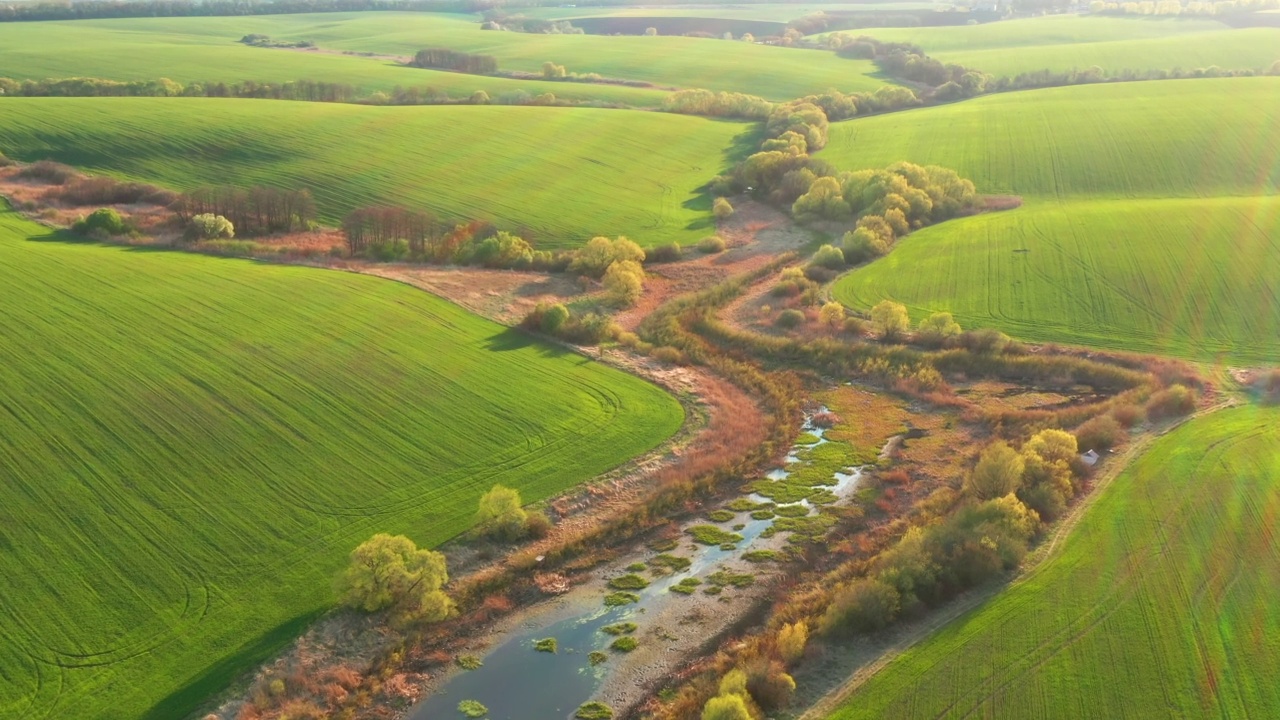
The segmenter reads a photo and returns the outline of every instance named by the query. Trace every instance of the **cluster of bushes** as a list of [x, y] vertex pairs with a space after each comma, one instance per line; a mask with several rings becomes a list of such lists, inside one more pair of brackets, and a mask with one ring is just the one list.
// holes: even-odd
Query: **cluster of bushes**
[[[555, 252], [535, 250], [528, 240], [480, 220], [450, 226], [429, 213], [388, 206], [357, 208], [345, 217], [343, 227], [350, 255], [381, 261], [407, 261], [475, 265], [495, 269], [526, 269], [568, 272], [602, 282], [610, 303], [619, 306], [630, 306], [641, 296], [645, 275], [642, 264], [648, 259], [644, 250], [624, 236], [614, 239], [595, 237], [578, 250]], [[673, 243], [657, 253], [663, 261], [678, 259], [681, 252], [679, 245]]]
[[482, 536], [502, 542], [513, 542], [529, 537], [537, 539], [545, 537], [551, 529], [551, 523], [548, 517], [540, 511], [525, 511], [518, 490], [499, 485], [495, 486], [480, 499], [476, 520], [476, 532]]
[[917, 46], [906, 43], [887, 43], [865, 35], [853, 37], [839, 32], [827, 37], [828, 46], [843, 57], [870, 59], [889, 76], [926, 85], [935, 89], [933, 97], [946, 101], [975, 96], [983, 92], [989, 79], [985, 74], [956, 64], [945, 64], [927, 55]]
[[248, 45], [256, 47], [297, 49], [315, 47], [314, 43], [310, 41], [282, 41], [272, 40], [269, 36], [262, 34], [247, 34], [241, 38], [239, 42]]
[[[952, 218], [977, 206], [978, 196], [972, 182], [945, 168], [900, 162], [882, 170], [841, 172], [809, 154], [826, 145], [829, 123], [825, 110], [815, 102], [799, 101], [775, 107], [766, 120], [766, 137], [760, 151], [748, 157], [729, 174], [716, 177], [711, 184], [712, 193], [726, 195], [749, 191], [774, 203], [791, 206], [792, 214], [800, 222], [857, 220], [857, 227], [843, 238], [847, 262], [857, 262], [884, 254], [897, 238], [924, 225]], [[838, 99], [829, 93], [827, 101]]]
[[170, 207], [184, 224], [189, 224], [196, 215], [221, 216], [229, 221], [241, 235], [251, 236], [302, 231], [312, 229], [315, 224], [315, 204], [309, 189], [289, 190], [260, 186], [245, 189], [231, 186], [197, 188], [181, 195]]
[[[58, 200], [75, 206], [145, 203], [167, 206], [174, 202], [178, 194], [149, 184], [114, 180], [109, 177], [89, 177], [76, 174], [45, 193], [46, 198]], [[28, 170], [48, 162], [43, 161], [23, 170]]]
[[108, 208], [101, 208], [93, 212], [88, 216], [80, 219], [72, 225], [72, 232], [101, 240], [132, 234], [133, 229], [115, 210]]
[[733, 92], [718, 92], [702, 89], [685, 89], [673, 93], [664, 98], [664, 109], [670, 112], [693, 115], [760, 120], [766, 119], [774, 108], [775, 104], [756, 96]]
[[584, 29], [574, 26], [569, 20], [549, 20], [525, 17], [521, 15], [510, 15], [501, 9], [491, 9], [484, 13], [481, 29], [488, 30], [500, 30], [536, 34], [584, 34]]
[[491, 74], [498, 70], [497, 60], [494, 56], [468, 53], [444, 48], [427, 48], [418, 51], [408, 64], [412, 67], [442, 69], [471, 74]]

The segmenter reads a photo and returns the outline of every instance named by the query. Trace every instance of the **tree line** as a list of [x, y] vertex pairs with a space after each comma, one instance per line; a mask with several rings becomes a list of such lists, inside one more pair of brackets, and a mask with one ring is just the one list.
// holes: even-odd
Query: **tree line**
[[414, 87], [397, 86], [390, 91], [365, 92], [360, 88], [346, 84], [304, 80], [277, 83], [248, 81], [238, 82], [181, 83], [165, 78], [147, 81], [119, 81], [96, 78], [73, 78], [34, 80], [18, 80], [0, 77], [0, 96], [27, 97], [196, 97], [239, 98], [383, 105], [469, 105], [574, 106], [608, 108], [628, 107], [622, 103], [561, 98], [550, 92], [534, 94], [519, 88], [492, 96], [480, 89], [465, 97], [452, 97], [446, 91], [432, 86]]
[[474, 13], [501, 6], [538, 6], [537, 0], [148, 0], [80, 0], [76, 2], [12, 2], [0, 4], [0, 22], [159, 17], [241, 16], [311, 13], [385, 11], [432, 12], [453, 12]]
[[184, 223], [190, 223], [195, 216], [202, 215], [220, 216], [229, 220], [241, 237], [284, 232], [295, 232], [311, 229], [315, 223], [316, 207], [309, 189], [291, 190], [260, 186], [245, 189], [231, 186], [196, 188], [182, 194], [170, 207]]
[[302, 80], [277, 83], [246, 81], [235, 83], [216, 82], [183, 84], [167, 78], [143, 81], [120, 81], [97, 78], [73, 78], [30, 80], [17, 80], [0, 76], [0, 95], [30, 97], [195, 97], [248, 98], [321, 102], [356, 102], [361, 92], [352, 85], [308, 80]]
[[[1103, 68], [1096, 66], [1059, 71], [1045, 69], [998, 77], [956, 64], [942, 62], [929, 56], [919, 47], [908, 43], [884, 42], [865, 35], [852, 37], [839, 32], [827, 37], [827, 45], [842, 57], [872, 59], [888, 76], [930, 87], [920, 98], [921, 103], [951, 102], [983, 94], [1019, 90], [1084, 84], [1194, 78], [1235, 77], [1262, 75], [1280, 75], [1280, 61], [1266, 69], [1183, 68], [1143, 70], [1126, 69], [1108, 74]], [[1177, 6], [1177, 0], [1165, 0]]]
[[458, 72], [474, 74], [490, 74], [498, 71], [497, 59], [493, 55], [474, 54], [443, 48], [425, 48], [417, 52], [414, 57], [408, 64], [413, 67], [444, 69]]

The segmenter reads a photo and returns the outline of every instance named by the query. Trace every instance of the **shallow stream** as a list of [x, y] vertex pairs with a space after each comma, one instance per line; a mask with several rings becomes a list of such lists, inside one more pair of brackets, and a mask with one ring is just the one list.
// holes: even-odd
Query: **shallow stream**
[[[409, 720], [439, 720], [465, 717], [457, 708], [462, 700], [476, 700], [488, 708], [488, 720], [562, 720], [569, 717], [595, 694], [608, 673], [620, 664], [618, 655], [608, 649], [615, 637], [600, 631], [604, 626], [629, 620], [641, 624], [668, 603], [689, 602], [686, 597], [668, 590], [684, 578], [703, 576], [764, 543], [759, 536], [773, 523], [773, 519], [757, 520], [742, 512], [742, 528], [734, 531], [744, 538], [731, 549], [700, 544], [679, 552], [692, 562], [688, 569], [651, 580], [647, 587], [637, 591], [639, 602], [618, 607], [602, 606], [602, 593], [570, 593], [578, 599], [533, 608], [524, 623], [482, 656], [483, 666], [473, 671], [455, 671], [429, 696], [408, 712]], [[835, 484], [827, 487], [842, 501], [856, 488], [862, 471], [834, 473]], [[795, 453], [827, 442], [821, 428], [813, 428], [807, 420], [803, 430], [818, 437], [817, 443], [794, 447], [787, 458], [788, 465], [799, 461]], [[559, 648], [555, 654], [534, 650], [535, 641], [555, 637]], [[592, 667], [588, 656], [593, 650], [610, 654], [609, 661]], [[789, 473], [781, 467], [767, 474], [768, 479], [785, 479]], [[654, 554], [646, 548], [626, 560], [634, 563]], [[754, 502], [769, 502], [768, 498], [752, 493], [746, 496]], [[701, 518], [686, 523], [684, 527], [708, 523]], [[810, 505], [803, 500], [794, 504]]]

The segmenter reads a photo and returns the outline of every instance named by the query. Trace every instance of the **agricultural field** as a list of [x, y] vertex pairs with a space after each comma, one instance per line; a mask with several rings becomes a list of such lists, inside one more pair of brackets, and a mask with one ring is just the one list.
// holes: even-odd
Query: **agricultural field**
[[6, 479], [0, 510], [0, 669], [0, 717], [180, 718], [287, 642], [334, 601], [329, 583], [354, 545], [376, 532], [403, 533], [431, 547], [467, 529], [479, 496], [497, 482], [520, 488], [527, 502], [551, 495], [655, 446], [679, 427], [683, 414], [677, 401], [650, 384], [473, 316], [414, 288], [361, 275], [86, 243], [26, 221], [6, 209], [0, 216], [0, 337], [0, 387], [5, 388], [0, 423], [0, 475]]
[[931, 9], [939, 6], [939, 3], [914, 0], [904, 0], [900, 2], [872, 2], [828, 3], [776, 3], [668, 6], [634, 7], [547, 7], [522, 10], [521, 14], [529, 17], [551, 19], [599, 18], [604, 17], [715, 18], [734, 20], [750, 20], [776, 23], [783, 26], [789, 21], [815, 13], [836, 14], [854, 12]]
[[1009, 76], [1041, 70], [1061, 71], [1099, 66], [1110, 76], [1126, 70], [1161, 70], [1207, 68], [1266, 70], [1280, 57], [1280, 28], [1231, 29], [1222, 23], [1208, 19], [1123, 18], [1057, 15], [968, 26], [911, 28], [879, 28], [847, 32], [868, 34], [881, 40], [915, 43], [942, 62], [956, 63], [997, 76]]
[[6, 49], [5, 65], [0, 75], [21, 80], [76, 77], [93, 77], [124, 81], [145, 81], [165, 77], [183, 83], [231, 82], [284, 82], [310, 80], [348, 84], [367, 92], [392, 90], [396, 87], [435, 88], [455, 98], [466, 98], [481, 89], [495, 99], [522, 92], [534, 95], [551, 92], [561, 99], [583, 102], [596, 101], [642, 107], [659, 107], [669, 92], [655, 89], [580, 83], [555, 83], [465, 74], [407, 67], [392, 60], [334, 53], [257, 48], [236, 42], [253, 30], [241, 28], [241, 21], [263, 22], [264, 17], [247, 18], [187, 18], [165, 21], [179, 24], [176, 31], [160, 31], [151, 20], [127, 20], [33, 23], [0, 23], [0, 41]]
[[336, 223], [352, 207], [392, 202], [458, 220], [485, 219], [510, 229], [527, 228], [540, 248], [571, 248], [596, 235], [627, 235], [643, 245], [696, 241], [711, 228], [710, 200], [702, 188], [758, 130], [751, 124], [661, 113], [571, 108], [477, 106], [374, 107], [340, 104], [197, 98], [11, 98], [0, 102], [0, 152], [22, 160], [49, 158], [91, 170], [183, 189], [208, 184], [267, 185], [311, 188], [325, 221]]
[[[1022, 195], [1021, 209], [952, 221], [909, 236], [887, 257], [855, 271], [838, 282], [833, 293], [846, 304], [864, 308], [888, 296], [908, 305], [915, 317], [946, 309], [968, 326], [998, 327], [1021, 338], [1166, 353], [1203, 359], [1268, 360], [1280, 349], [1275, 295], [1277, 204], [1273, 196], [1280, 183], [1280, 139], [1272, 132], [1280, 118], [1280, 78], [1241, 78], [1075, 87], [1004, 94], [958, 104], [836, 124], [824, 158], [841, 168], [880, 167], [899, 160], [950, 167], [973, 179], [982, 193]], [[1140, 117], [1161, 117], [1159, 132], [1141, 122]]]
[[[236, 42], [247, 33], [266, 34], [277, 40], [309, 40], [324, 48], [409, 57], [424, 47], [441, 47], [496, 56], [500, 70], [540, 72], [544, 62], [553, 61], [576, 73], [597, 73], [605, 77], [648, 82], [666, 88], [700, 88], [748, 93], [780, 101], [835, 88], [845, 92], [872, 91], [884, 84], [870, 61], [841, 58], [825, 52], [685, 37], [611, 37], [587, 35], [550, 35], [480, 30], [478, 17], [445, 14], [373, 12], [369, 13], [74, 21], [31, 24], [0, 24], [0, 44], [7, 48], [5, 74], [20, 78], [103, 76], [115, 79], [154, 79], [158, 67], [177, 81], [319, 79], [382, 87], [391, 84], [433, 85], [467, 95], [498, 79], [389, 66], [389, 61], [319, 53], [246, 47]], [[651, 104], [656, 91], [597, 84], [527, 81], [517, 86], [526, 90], [622, 101], [631, 96], [650, 98], [633, 104]], [[69, 41], [77, 47], [75, 54], [63, 51]]]
[[1280, 581], [1280, 556], [1273, 530], [1280, 508], [1280, 409], [1243, 406], [1195, 420], [1159, 440], [1108, 487], [1060, 544], [1058, 553], [1023, 579], [907, 651], [860, 687], [831, 718], [986, 717], [1078, 718], [1083, 717], [1245, 717], [1274, 715], [1280, 707], [1280, 690], [1272, 673], [1280, 662], [1280, 617], [1273, 590]]

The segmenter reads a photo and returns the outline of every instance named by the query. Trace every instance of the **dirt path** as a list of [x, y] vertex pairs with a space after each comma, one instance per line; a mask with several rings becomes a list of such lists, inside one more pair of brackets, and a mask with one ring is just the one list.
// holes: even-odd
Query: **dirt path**
[[1091, 491], [1072, 507], [1055, 525], [1049, 537], [1028, 556], [1012, 581], [992, 583], [965, 593], [936, 612], [917, 622], [902, 626], [880, 642], [869, 643], [854, 648], [841, 659], [832, 658], [836, 663], [852, 672], [848, 679], [822, 695], [799, 716], [799, 720], [823, 720], [831, 714], [872, 677], [906, 651], [956, 619], [1013, 586], [1024, 582], [1054, 557], [1062, 541], [1067, 537], [1116, 477], [1157, 440], [1188, 421], [1238, 405], [1236, 398], [1228, 398], [1182, 419], [1156, 432], [1146, 434], [1128, 446], [1122, 453], [1109, 459], [1102, 471], [1095, 476]]

